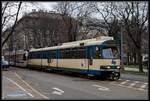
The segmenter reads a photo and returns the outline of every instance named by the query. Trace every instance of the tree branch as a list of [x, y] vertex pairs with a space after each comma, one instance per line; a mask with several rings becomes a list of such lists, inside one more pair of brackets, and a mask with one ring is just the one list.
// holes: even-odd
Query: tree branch
[[6, 38], [7, 39], [3, 39], [5, 40], [2, 42], [2, 48], [6, 42], [12, 34], [13, 33], [17, 23], [18, 17], [19, 12], [21, 7], [22, 2], [20, 2], [18, 6], [17, 14], [16, 17], [14, 25], [12, 26], [11, 31]]
[[9, 3], [10, 2], [6, 2], [6, 3], [3, 9], [2, 10], [2, 16], [1, 14], [2, 18], [4, 14], [7, 7]]

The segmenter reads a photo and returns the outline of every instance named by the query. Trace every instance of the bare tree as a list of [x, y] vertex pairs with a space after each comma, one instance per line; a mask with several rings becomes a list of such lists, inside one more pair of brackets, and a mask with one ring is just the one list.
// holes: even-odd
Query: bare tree
[[[3, 39], [2, 44], [2, 48], [6, 42], [13, 33], [15, 29], [18, 19], [19, 12], [22, 4], [22, 2], [19, 2], [17, 5], [18, 5], [16, 13], [12, 14], [10, 13], [12, 12], [7, 12], [7, 9], [11, 9], [12, 6], [16, 6], [16, 4], [16, 3], [9, 2], [5, 2], [3, 3], [2, 12], [2, 29], [3, 33], [2, 31], [2, 37], [4, 38], [3, 36], [5, 36], [5, 39]], [[5, 32], [7, 31], [3, 31], [3, 29], [4, 29], [6, 25], [10, 20], [12, 17], [15, 17], [14, 23], [12, 27], [11, 26], [10, 31], [8, 35], [7, 36]]]
[[66, 28], [67, 26], [68, 32], [68, 36], [70, 36], [69, 40], [70, 39], [69, 41], [74, 41], [75, 39], [74, 35], [75, 36], [74, 32], [73, 34], [72, 32], [73, 22], [72, 24], [73, 20], [71, 17], [71, 13], [72, 14], [74, 7], [73, 9], [74, 5], [72, 3], [68, 2], [62, 2], [58, 3], [58, 4], [55, 8], [57, 12], [61, 13], [62, 15], [63, 23], [64, 21]]
[[132, 41], [136, 49], [136, 51], [138, 55], [139, 72], [143, 72], [142, 61], [141, 51], [141, 47], [142, 37], [141, 37], [143, 33], [146, 29], [148, 18], [148, 2], [125, 2], [121, 4], [120, 5], [117, 10], [118, 14], [120, 15], [123, 22], [124, 27], [128, 35]]
[[[75, 41], [80, 27], [81, 27], [84, 20], [85, 19], [92, 13], [93, 9], [92, 9], [94, 6], [93, 7], [94, 3], [92, 2], [61, 2], [57, 4], [54, 8], [56, 11], [62, 14], [63, 22], [64, 20], [66, 27], [67, 25], [68, 30], [68, 34], [70, 37], [70, 41]], [[74, 26], [76, 27], [73, 27]]]
[[[19, 32], [14, 34], [20, 34], [20, 41], [21, 40], [24, 41], [26, 44], [22, 44], [22, 48], [24, 47], [26, 50], [26, 48], [28, 49], [32, 47], [33, 48], [38, 48], [42, 47], [58, 45], [60, 43], [64, 42], [68, 42], [67, 29], [65, 26], [64, 22], [61, 21], [63, 21], [61, 15], [58, 13], [52, 12], [38, 11], [34, 11], [36, 12], [32, 12], [28, 14], [27, 14], [21, 18], [18, 22], [16, 30]], [[24, 36], [23, 40], [21, 38], [23, 36]], [[17, 43], [20, 44], [22, 43]], [[26, 41], [25, 39], [26, 37]], [[23, 45], [27, 45], [25, 46]]]
[[105, 27], [103, 28], [107, 29], [109, 37], [110, 36], [117, 36], [117, 35], [120, 30], [118, 18], [117, 18], [115, 10], [116, 9], [116, 5], [114, 5], [114, 2], [108, 2], [110, 3], [106, 2], [102, 2], [104, 3], [97, 3], [97, 6], [95, 8], [97, 12], [98, 13], [102, 16], [100, 16], [103, 20], [103, 22], [100, 22], [104, 25], [100, 27]]
[[[131, 48], [135, 48], [133, 49], [135, 50], [131, 49], [131, 52], [133, 52], [136, 61], [136, 53], [138, 57], [139, 71], [142, 72], [143, 72], [142, 64], [141, 47], [142, 37], [141, 37], [144, 33], [146, 29], [148, 17], [148, 2], [109, 2], [111, 3], [105, 2], [103, 2], [95, 7], [99, 14], [100, 13], [102, 18], [103, 18], [105, 23], [104, 24], [106, 25], [106, 29], [108, 30], [109, 35], [113, 35], [119, 32], [120, 32], [120, 28], [121, 24], [124, 28], [125, 29], [125, 33], [129, 36], [126, 38], [129, 38], [127, 42], [128, 46], [132, 46]], [[137, 51], [135, 51], [136, 48]], [[132, 45], [131, 44], [132, 42]]]
[[[28, 44], [27, 40], [26, 42], [22, 40], [21, 41], [18, 37], [25, 39], [25, 40], [29, 38], [26, 37], [27, 33], [23, 33], [20, 35], [16, 35], [20, 33], [16, 33], [21, 31], [17, 29], [19, 21], [23, 15], [24, 14], [25, 16], [26, 12], [30, 12], [30, 9], [27, 8], [34, 8], [39, 6], [37, 2], [2, 2], [2, 24], [1, 22], [2, 28], [2, 47], [7, 46], [4, 48], [11, 48], [11, 51], [14, 47], [14, 46], [22, 48], [24, 46], [20, 44], [22, 44], [26, 43], [26, 45], [28, 45], [27, 42]], [[18, 46], [16, 45], [17, 43], [18, 45]], [[17, 41], [14, 41], [15, 40]]]

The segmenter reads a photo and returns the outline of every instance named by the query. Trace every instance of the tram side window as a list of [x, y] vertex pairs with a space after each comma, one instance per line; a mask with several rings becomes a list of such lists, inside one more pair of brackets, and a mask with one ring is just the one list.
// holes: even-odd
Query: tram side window
[[27, 60], [25, 54], [23, 54], [23, 60]]
[[68, 59], [72, 56], [69, 54], [71, 54], [69, 49], [65, 49], [67, 50], [64, 50], [64, 57], [62, 57]]
[[42, 52], [42, 57], [40, 58], [44, 59], [45, 57], [45, 52]]
[[37, 54], [33, 53], [32, 54], [32, 59], [36, 58], [35, 55]]
[[40, 54], [37, 53], [39, 52], [32, 52], [30, 55], [31, 60], [32, 59], [35, 59], [40, 58]]
[[60, 59], [63, 59], [64, 57], [64, 53], [65, 55], [64, 50], [60, 50]]
[[79, 59], [80, 57], [80, 53], [78, 48], [72, 48], [70, 52], [72, 53], [70, 55], [72, 59]]
[[32, 53], [32, 57], [30, 58], [34, 59], [34, 53]]
[[46, 51], [45, 53], [45, 57], [47, 60], [50, 56], [50, 55], [49, 51]]
[[33, 53], [30, 53], [29, 56], [30, 59], [34, 58], [33, 57]]
[[70, 57], [70, 53], [69, 50], [65, 49], [61, 49], [60, 52], [60, 59], [68, 59]]
[[36, 54], [35, 52], [35, 59], [40, 59], [42, 57], [39, 55], [43, 55], [37, 52]]
[[56, 51], [52, 50], [54, 51], [50, 51], [50, 55], [51, 53], [50, 57], [53, 59], [56, 59]]
[[31, 53], [29, 53], [29, 59], [31, 59]]
[[73, 55], [71, 49], [64, 49], [64, 53], [65, 53], [63, 58], [66, 59], [71, 59]]
[[33, 53], [32, 57], [33, 59], [37, 58], [36, 53]]
[[68, 49], [63, 49], [59, 51], [61, 52], [60, 57], [62, 59], [69, 59], [70, 57], [70, 50]]
[[70, 51], [70, 57], [71, 59], [75, 59], [76, 57], [77, 52], [75, 48], [72, 48]]
[[100, 49], [101, 48], [97, 47], [95, 49], [95, 59], [100, 59], [101, 58], [101, 54]]
[[43, 59], [43, 52], [39, 52], [37, 53], [38, 55], [38, 59]]
[[85, 48], [79, 47], [77, 48], [72, 49], [71, 54], [72, 58], [76, 59], [80, 59], [85, 58], [86, 53]]
[[32, 59], [36, 58], [35, 57], [35, 54], [33, 52], [32, 54]]
[[47, 52], [45, 50], [43, 53], [43, 57], [42, 55], [43, 59], [45, 59], [47, 58]]
[[86, 49], [83, 47], [84, 48], [80, 48], [79, 51], [79, 56], [81, 59], [86, 58]]
[[79, 59], [80, 57], [80, 52], [78, 48], [75, 48], [73, 52], [74, 56], [73, 54], [74, 57], [72, 58]]
[[87, 57], [86, 56], [86, 49], [84, 48], [78, 47], [80, 48], [78, 48], [64, 49], [60, 50], [60, 58], [63, 59], [79, 59]]

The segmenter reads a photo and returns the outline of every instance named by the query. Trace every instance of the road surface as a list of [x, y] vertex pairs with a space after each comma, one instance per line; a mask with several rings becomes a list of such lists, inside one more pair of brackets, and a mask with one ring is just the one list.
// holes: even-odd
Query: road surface
[[122, 75], [123, 77], [117, 81], [101, 80], [97, 79], [93, 77], [82, 76], [82, 75], [78, 76], [59, 73], [52, 73], [39, 71], [35, 70], [18, 68], [14, 67], [12, 67], [7, 71], [2, 71], [2, 99], [51, 99], [49, 100], [58, 99], [73, 99], [77, 100], [88, 99], [94, 99], [107, 100], [105, 99], [112, 100], [122, 99], [129, 100], [129, 99], [133, 100], [148, 99], [148, 83], [146, 79], [141, 80], [128, 79], [129, 77], [125, 75]]

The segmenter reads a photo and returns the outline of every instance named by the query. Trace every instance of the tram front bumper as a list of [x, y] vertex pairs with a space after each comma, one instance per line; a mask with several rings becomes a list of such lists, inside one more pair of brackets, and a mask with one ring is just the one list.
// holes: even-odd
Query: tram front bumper
[[120, 72], [120, 70], [118, 69], [100, 69], [100, 71], [107, 71], [112, 72], [110, 71], [115, 72]]

